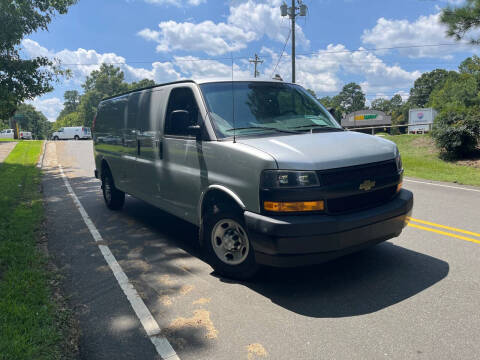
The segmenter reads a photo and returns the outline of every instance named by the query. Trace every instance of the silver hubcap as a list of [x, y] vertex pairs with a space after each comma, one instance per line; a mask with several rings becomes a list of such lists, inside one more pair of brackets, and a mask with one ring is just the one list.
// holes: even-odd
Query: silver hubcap
[[211, 239], [213, 249], [218, 258], [223, 262], [230, 265], [237, 265], [243, 262], [247, 258], [249, 251], [249, 243], [247, 234], [241, 225], [234, 220], [230, 219], [223, 219], [218, 221], [213, 228]]

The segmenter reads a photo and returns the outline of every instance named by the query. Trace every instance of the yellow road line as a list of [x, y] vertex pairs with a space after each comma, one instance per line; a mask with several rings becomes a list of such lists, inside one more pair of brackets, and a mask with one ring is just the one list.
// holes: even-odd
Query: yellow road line
[[423, 230], [432, 232], [443, 235], [460, 239], [466, 241], [474, 243], [480, 244], [480, 240], [478, 240], [471, 238], [466, 237], [459, 235], [446, 232], [435, 229], [430, 228], [415, 224], [409, 223], [409, 225], [408, 226], [416, 228]]
[[452, 227], [447, 226], [438, 224], [431, 222], [417, 219], [413, 218], [409, 218], [409, 220], [423, 224], [432, 226], [449, 230], [465, 234], [471, 235], [476, 237], [480, 237], [480, 233], [477, 233]]

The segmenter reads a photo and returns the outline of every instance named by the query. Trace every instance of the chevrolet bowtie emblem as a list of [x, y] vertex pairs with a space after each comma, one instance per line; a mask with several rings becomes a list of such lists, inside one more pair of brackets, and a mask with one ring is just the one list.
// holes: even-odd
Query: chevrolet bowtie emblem
[[360, 183], [359, 189], [361, 190], [368, 191], [375, 187], [376, 183], [375, 181], [367, 180], [365, 180], [361, 185]]

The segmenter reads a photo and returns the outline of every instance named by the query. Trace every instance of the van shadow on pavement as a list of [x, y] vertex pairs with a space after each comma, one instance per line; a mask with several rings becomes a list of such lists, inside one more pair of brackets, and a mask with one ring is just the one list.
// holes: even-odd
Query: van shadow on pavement
[[[345, 317], [366, 314], [380, 310], [402, 301], [426, 289], [446, 277], [449, 271], [449, 265], [445, 261], [395, 245], [394, 239], [358, 253], [319, 265], [299, 268], [264, 268], [256, 278], [243, 284], [260, 294], [270, 299], [274, 303], [298, 314], [313, 317]], [[142, 239], [144, 257], [152, 259], [160, 259], [165, 271], [170, 271], [177, 275], [183, 273], [177, 266], [169, 266], [168, 257], [182, 258], [192, 256], [202, 259], [202, 253], [198, 245], [198, 231], [196, 227], [139, 200], [128, 198], [122, 215], [131, 218], [139, 226], [132, 228], [131, 236]], [[121, 228], [109, 230], [118, 238], [129, 238], [129, 232]], [[169, 246], [161, 247], [149, 248], [148, 244], [160, 238]], [[185, 252], [176, 252], [170, 247], [180, 248]], [[237, 282], [221, 278], [224, 283]], [[161, 255], [163, 251], [168, 251], [168, 256]]]
[[[400, 302], [421, 292], [445, 278], [449, 272], [449, 265], [445, 261], [395, 245], [394, 239], [363, 251], [326, 263], [310, 267], [281, 269], [275, 268], [264, 268], [256, 278], [242, 284], [287, 310], [305, 316], [319, 318], [335, 318], [362, 315], [378, 311]], [[141, 201], [128, 197], [124, 210], [120, 212], [108, 212], [102, 203], [103, 199], [98, 195], [99, 183], [92, 184], [93, 178], [75, 178], [70, 180], [74, 186], [81, 201], [84, 205], [105, 239], [116, 239], [119, 243], [111, 242], [111, 249], [119, 259], [135, 259], [139, 254], [141, 259], [137, 268], [133, 267], [125, 269], [129, 276], [136, 277], [150, 272], [156, 275], [169, 273], [180, 277], [186, 275], [174, 261], [193, 257], [202, 258], [198, 243], [198, 231], [196, 227]], [[187, 340], [193, 343], [195, 347], [202, 346], [202, 337], [200, 333], [191, 333]], [[141, 291], [155, 298], [155, 287], [148, 288], [142, 280]], [[238, 284], [238, 282], [220, 278], [221, 282]], [[189, 268], [189, 272], [199, 272], [203, 269]], [[145, 269], [154, 264], [154, 269]]]
[[270, 299], [274, 303], [296, 313], [306, 316], [320, 318], [333, 318], [355, 316], [366, 314], [378, 311], [400, 302], [423, 291], [446, 277], [449, 272], [449, 265], [445, 261], [398, 246], [390, 242], [386, 242], [360, 252], [319, 265], [293, 269], [279, 269], [269, 268], [259, 275], [255, 282], [246, 284], [249, 288]]

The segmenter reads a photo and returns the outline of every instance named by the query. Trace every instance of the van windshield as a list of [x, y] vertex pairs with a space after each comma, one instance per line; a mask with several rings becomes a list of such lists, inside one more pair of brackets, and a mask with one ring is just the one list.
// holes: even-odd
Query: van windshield
[[237, 135], [250, 135], [278, 132], [297, 133], [304, 131], [327, 129], [341, 130], [341, 127], [330, 114], [316, 99], [300, 86], [293, 84], [266, 82], [233, 82], [225, 82], [221, 83], [209, 83], [200, 85], [218, 138], [232, 137], [234, 129]]

